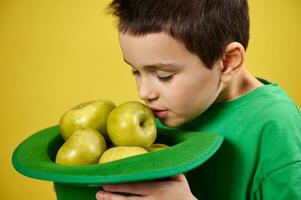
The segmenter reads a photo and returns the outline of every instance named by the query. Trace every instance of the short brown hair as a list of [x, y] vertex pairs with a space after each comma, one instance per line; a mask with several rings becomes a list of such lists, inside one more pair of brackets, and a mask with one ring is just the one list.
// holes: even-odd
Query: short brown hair
[[166, 32], [178, 41], [184, 44], [188, 51], [198, 56], [205, 64], [209, 69], [217, 60], [223, 56], [224, 50], [227, 45], [232, 42], [239, 42], [247, 49], [249, 38], [249, 21], [248, 4], [247, 0], [113, 0], [108, 7], [109, 13], [118, 18], [118, 32], [127, 33], [133, 35], [144, 35], [149, 33]]

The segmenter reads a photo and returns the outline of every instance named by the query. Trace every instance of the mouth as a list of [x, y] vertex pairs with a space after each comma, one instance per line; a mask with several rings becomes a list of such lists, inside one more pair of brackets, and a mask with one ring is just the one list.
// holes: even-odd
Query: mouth
[[149, 107], [153, 113], [156, 118], [164, 119], [165, 118], [168, 116], [168, 110], [159, 109], [155, 108]]

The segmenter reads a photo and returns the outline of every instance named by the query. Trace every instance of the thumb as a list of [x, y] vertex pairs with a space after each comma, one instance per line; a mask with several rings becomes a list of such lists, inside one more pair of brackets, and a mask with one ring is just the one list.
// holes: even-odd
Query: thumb
[[171, 182], [172, 181], [181, 182], [187, 182], [187, 180], [184, 174], [180, 174], [170, 177]]

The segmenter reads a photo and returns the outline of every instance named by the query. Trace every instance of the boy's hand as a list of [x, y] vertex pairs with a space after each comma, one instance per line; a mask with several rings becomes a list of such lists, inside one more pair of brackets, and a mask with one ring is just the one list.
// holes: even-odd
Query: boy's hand
[[[182, 173], [173, 177], [166, 181], [161, 181], [143, 182], [122, 184], [104, 185], [102, 191], [97, 192], [96, 197], [97, 200], [171, 200], [169, 199], [178, 200], [197, 200], [192, 194], [185, 176]], [[133, 195], [122, 195], [116, 193], [128, 193]]]

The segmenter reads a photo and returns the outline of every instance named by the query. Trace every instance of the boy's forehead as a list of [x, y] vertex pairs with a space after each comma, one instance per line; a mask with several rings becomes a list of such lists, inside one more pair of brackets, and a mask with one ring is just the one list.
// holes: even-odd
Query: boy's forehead
[[193, 56], [196, 57], [196, 56], [192, 54], [179, 42], [174, 39], [166, 33], [160, 32], [162, 33], [151, 33], [141, 36], [136, 36], [125, 33], [119, 33], [119, 40], [125, 62], [133, 66], [144, 66], [148, 67], [159, 66], [163, 67], [168, 66], [180, 66], [184, 65], [185, 60], [191, 60]]

